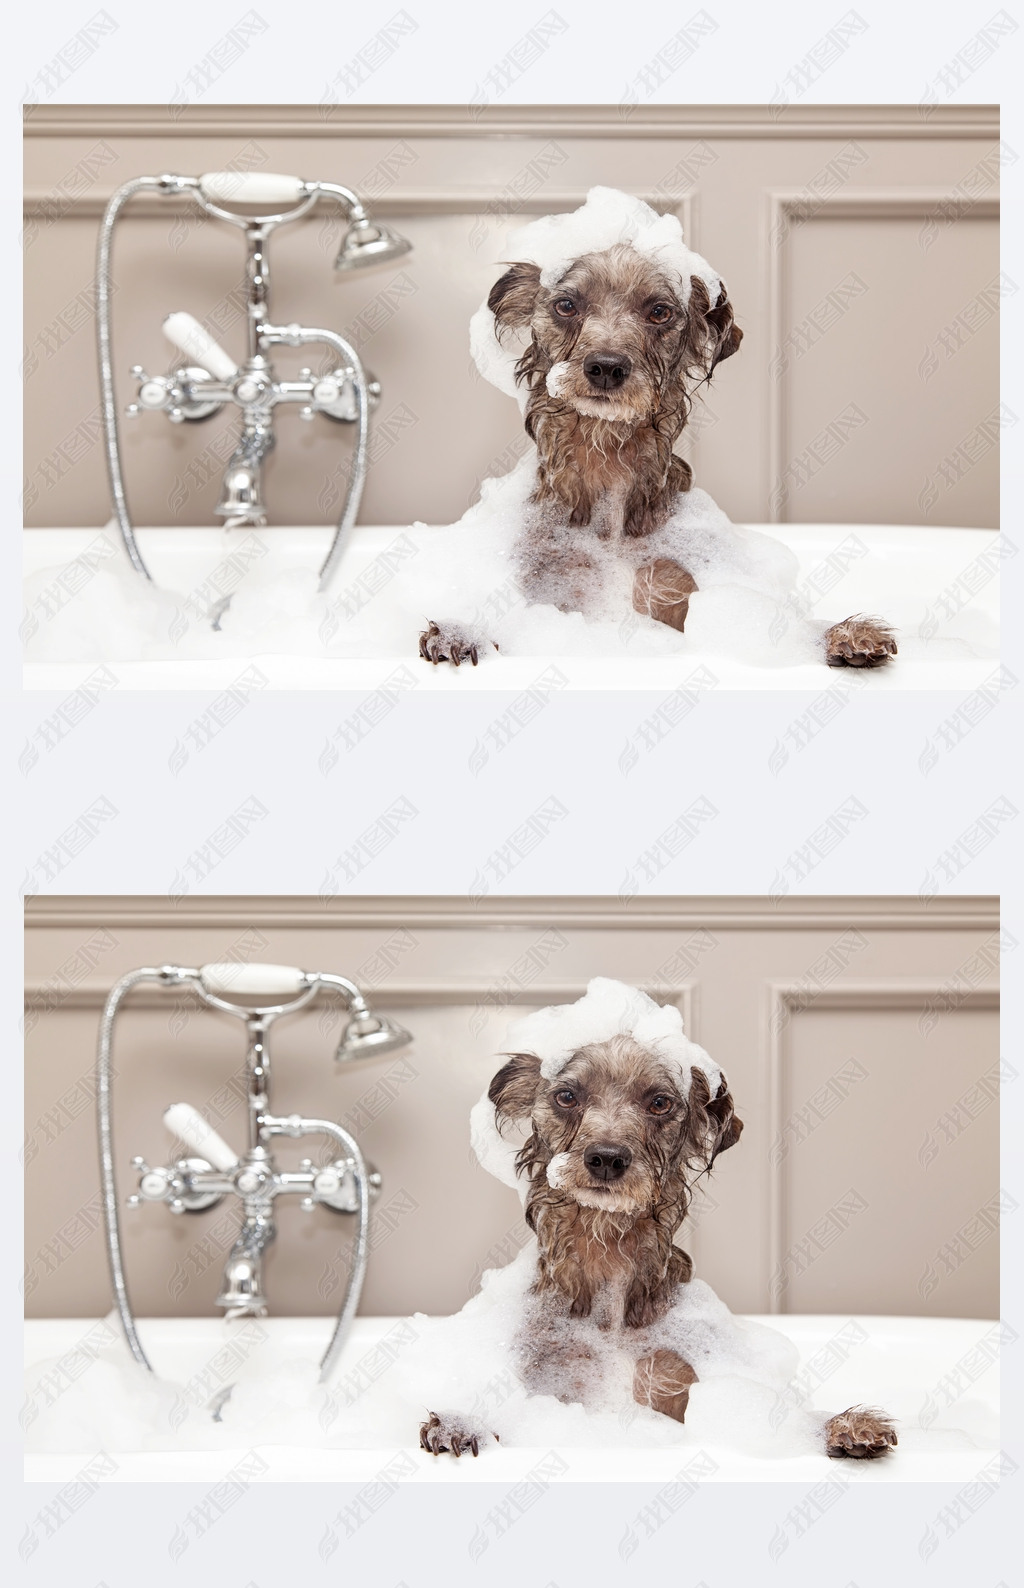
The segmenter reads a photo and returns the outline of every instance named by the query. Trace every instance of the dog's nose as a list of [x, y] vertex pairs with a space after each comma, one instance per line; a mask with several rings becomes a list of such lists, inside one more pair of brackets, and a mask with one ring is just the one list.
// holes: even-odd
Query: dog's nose
[[584, 370], [588, 382], [595, 388], [601, 390], [610, 390], [621, 386], [627, 378], [631, 369], [630, 359], [613, 354], [594, 354], [585, 361]]
[[586, 1168], [597, 1180], [610, 1181], [620, 1178], [630, 1166], [632, 1159], [632, 1153], [625, 1147], [613, 1145], [600, 1145], [588, 1149], [584, 1158]]

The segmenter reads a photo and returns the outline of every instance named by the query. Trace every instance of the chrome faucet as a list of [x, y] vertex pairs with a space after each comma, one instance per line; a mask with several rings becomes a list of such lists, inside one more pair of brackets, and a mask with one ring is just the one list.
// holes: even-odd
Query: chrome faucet
[[[189, 1151], [166, 1164], [152, 1167], [140, 1156], [130, 1160], [139, 1177], [129, 1207], [162, 1202], [174, 1214], [204, 1211], [231, 1194], [240, 1198], [242, 1215], [239, 1233], [227, 1258], [217, 1303], [229, 1318], [265, 1316], [268, 1308], [263, 1279], [263, 1256], [276, 1234], [273, 1212], [278, 1195], [297, 1193], [306, 1212], [321, 1207], [358, 1216], [349, 1280], [330, 1342], [320, 1364], [325, 1382], [335, 1364], [357, 1306], [367, 1263], [371, 1200], [380, 1189], [380, 1175], [366, 1164], [356, 1141], [342, 1126], [325, 1119], [270, 1112], [271, 1064], [268, 1030], [276, 1019], [302, 1009], [323, 992], [341, 997], [349, 1013], [335, 1056], [342, 1064], [379, 1056], [412, 1040], [402, 1026], [372, 1010], [356, 986], [344, 977], [280, 966], [225, 963], [193, 968], [169, 965], [132, 970], [112, 988], [101, 1019], [97, 1061], [97, 1094], [102, 1184], [109, 1259], [115, 1298], [126, 1340], [137, 1362], [152, 1370], [141, 1344], [128, 1295], [121, 1244], [111, 1121], [111, 1052], [115, 1020], [123, 1000], [139, 983], [154, 982], [166, 989], [187, 987], [208, 1007], [244, 1020], [247, 1037], [248, 1147], [238, 1154], [190, 1103], [175, 1103], [164, 1112], [164, 1122]], [[278, 1136], [324, 1135], [340, 1151], [321, 1166], [306, 1158], [295, 1171], [278, 1170], [268, 1144]]]
[[[299, 417], [312, 422], [317, 415], [358, 426], [351, 478], [331, 545], [319, 572], [319, 590], [326, 591], [357, 513], [366, 474], [368, 414], [380, 399], [380, 384], [367, 375], [353, 346], [335, 331], [296, 324], [273, 324], [269, 311], [268, 237], [277, 226], [301, 218], [322, 200], [342, 205], [348, 220], [334, 268], [342, 273], [389, 261], [408, 252], [412, 244], [369, 215], [355, 194], [341, 185], [270, 174], [221, 171], [193, 177], [169, 174], [131, 179], [112, 196], [101, 223], [97, 259], [97, 326], [107, 466], [115, 515], [125, 550], [136, 572], [151, 578], [135, 539], [124, 486], [111, 351], [111, 262], [114, 227], [126, 202], [141, 192], [190, 197], [208, 215], [245, 231], [247, 356], [240, 364], [189, 314], [177, 311], [164, 319], [163, 332], [182, 357], [167, 375], [151, 376], [138, 364], [130, 369], [138, 385], [136, 400], [125, 411], [133, 418], [146, 411], [162, 412], [174, 423], [204, 420], [230, 403], [241, 409], [241, 437], [227, 468], [217, 514], [230, 527], [266, 524], [262, 476], [263, 460], [274, 445], [273, 416], [279, 404], [299, 405]], [[277, 380], [270, 357], [273, 347], [325, 343], [338, 361], [322, 375], [304, 367], [298, 380]], [[224, 205], [285, 204], [275, 213], [243, 214]], [[211, 613], [216, 627], [227, 603], [221, 601]]]

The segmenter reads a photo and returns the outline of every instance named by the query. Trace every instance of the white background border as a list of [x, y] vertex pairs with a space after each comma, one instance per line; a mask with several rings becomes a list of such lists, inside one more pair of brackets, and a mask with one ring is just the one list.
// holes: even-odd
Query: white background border
[[[203, 705], [195, 696], [108, 700], [26, 780], [13, 772], [7, 808], [8, 1010], [19, 1007], [19, 887], [91, 799], [105, 795], [120, 812], [51, 884], [61, 891], [163, 891], [217, 823], [260, 788], [269, 813], [210, 875], [209, 892], [318, 889], [332, 845], [337, 855], [401, 793], [419, 810], [414, 822], [367, 866], [356, 891], [459, 891], [541, 802], [554, 794], [572, 813], [517, 865], [507, 891], [616, 891], [634, 856], [701, 794], [720, 812], [649, 888], [657, 892], [767, 891], [789, 855], [851, 793], [870, 811], [808, 877], [804, 891], [918, 892], [949, 844], [1001, 795], [1021, 806], [1019, 691], [1011, 691], [986, 725], [925, 778], [915, 766], [922, 742], [958, 700], [861, 697], [784, 772], [773, 777], [767, 758], [796, 713], [793, 700], [707, 700], [626, 778], [616, 759], [656, 700], [558, 700], [478, 778], [466, 772], [473, 745], [507, 701], [423, 701], [400, 711], [330, 779], [319, 774], [315, 756], [346, 707], [317, 697], [255, 701], [220, 751], [216, 742], [175, 780], [166, 765], [175, 740]], [[648, 4], [641, 8], [563, 0], [520, 8], [430, 4], [339, 6], [212, 0], [162, 9], [108, 1], [117, 28], [60, 84], [50, 63], [101, 8], [88, 3], [19, 7], [10, 20], [6, 54], [10, 191], [7, 270], [17, 255], [17, 101], [51, 81], [54, 102], [170, 102], [224, 36], [254, 10], [267, 27], [209, 89], [210, 100], [241, 103], [319, 100], [336, 73], [401, 9], [417, 22], [348, 102], [469, 102], [517, 42], [553, 10], [567, 28], [507, 89], [507, 102], [618, 102], [691, 17], [709, 16], [717, 26], [652, 95], [652, 102], [771, 102], [826, 33], [853, 12], [867, 25], [806, 88], [805, 102], [1005, 102], [1003, 138], [1019, 150], [1023, 18], [1018, 7], [857, 3], [856, 7]], [[497, 1496], [490, 1487], [404, 1489], [325, 1564], [315, 1546], [346, 1496], [310, 1487], [250, 1492], [174, 1564], [167, 1543], [198, 1495], [176, 1489], [102, 1488], [26, 1560], [25, 1581], [123, 1588], [188, 1580], [259, 1588], [356, 1568], [381, 1585], [476, 1581], [573, 1585], [598, 1568], [622, 1581], [647, 1579], [664, 1567], [686, 1588], [761, 1581], [920, 1584], [1011, 1581], [1008, 1542], [1020, 1474], [950, 1534], [939, 1510], [954, 1497], [929, 1488], [856, 1487], [798, 1538], [787, 1519], [806, 1491], [702, 1489], [624, 1560], [617, 1546], [651, 1495], [642, 1490], [551, 1490], [475, 1561], [468, 1545]], [[7, 718], [14, 755], [56, 702], [21, 700], [16, 652], [17, 465], [7, 475]], [[949, 886], [951, 892], [1004, 892], [1005, 924], [1020, 937], [1019, 824], [1011, 821]], [[1003, 267], [1016, 277], [1021, 264], [1018, 166], [1006, 172]], [[1020, 675], [1020, 589], [1007, 579], [1007, 664]], [[1012, 535], [1020, 521], [1019, 462], [1004, 461], [1004, 525]], [[7, 1545], [15, 1571], [17, 1542], [44, 1502], [41, 1490], [26, 1490]], [[6, 1286], [7, 1361], [18, 1361], [14, 1266]], [[1020, 413], [1019, 353], [1005, 358], [1003, 400]], [[989, 16], [1018, 24], [989, 52], [976, 39]], [[1020, 295], [1008, 301], [1004, 336], [1020, 350]], [[1009, 1280], [1003, 1316], [1021, 1328], [1020, 1292]], [[1021, 1200], [1019, 1154], [1007, 1156], [1003, 1182]], [[1007, 1010], [1008, 1055], [1020, 1030], [1019, 999]], [[21, 1174], [10, 1150], [4, 1159], [13, 1207]], [[1009, 1455], [1024, 1462], [1013, 1415], [1004, 1434]], [[17, 357], [11, 342], [3, 387], [13, 402]], [[774, 1562], [768, 1544], [782, 1525], [792, 1545]], [[1004, 1115], [1011, 1133], [1021, 1104], [1008, 1095]], [[1021, 1379], [1010, 1350], [1006, 1375], [1011, 1395]], [[927, 1559], [920, 1546], [930, 1529], [940, 1543]], [[8, 1446], [17, 1482], [17, 1441]]]

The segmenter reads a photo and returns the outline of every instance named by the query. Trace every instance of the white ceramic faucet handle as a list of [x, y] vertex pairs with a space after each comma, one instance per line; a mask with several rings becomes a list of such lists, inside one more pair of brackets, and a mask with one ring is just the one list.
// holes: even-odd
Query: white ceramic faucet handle
[[285, 175], [262, 172], [243, 173], [228, 171], [204, 173], [199, 179], [199, 186], [203, 196], [212, 202], [294, 204], [304, 195], [305, 185], [301, 179]]
[[199, 969], [200, 981], [207, 992], [228, 997], [239, 994], [294, 997], [307, 986], [306, 973], [295, 967], [265, 964], [244, 964], [233, 962], [207, 964]]
[[168, 315], [163, 324], [164, 333], [168, 340], [187, 357], [219, 379], [226, 382], [233, 380], [237, 373], [237, 365], [230, 355], [193, 316], [182, 310]]
[[177, 1103], [168, 1107], [163, 1116], [165, 1124], [170, 1131], [216, 1168], [225, 1172], [232, 1170], [238, 1162], [238, 1155], [220, 1136], [200, 1113], [191, 1104]]

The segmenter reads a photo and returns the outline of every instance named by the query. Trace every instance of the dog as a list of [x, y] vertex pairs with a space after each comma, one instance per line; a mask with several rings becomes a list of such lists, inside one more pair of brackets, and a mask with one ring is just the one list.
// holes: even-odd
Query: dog
[[[691, 1064], [687, 1087], [680, 1065], [664, 1056], [664, 1042], [622, 1032], [578, 1047], [556, 1072], [534, 1052], [513, 1052], [493, 1079], [487, 1092], [498, 1134], [516, 1125], [528, 1132], [514, 1164], [526, 1187], [525, 1219], [538, 1240], [534, 1276], [512, 1352], [517, 1373], [528, 1392], [588, 1404], [606, 1345], [632, 1364], [632, 1400], [682, 1424], [698, 1371], [682, 1350], [672, 1314], [691, 1282], [692, 1261], [673, 1240], [689, 1209], [695, 1183], [739, 1140], [743, 1129], [725, 1079], [709, 1063]], [[892, 1422], [882, 1411], [856, 1406], [823, 1420], [823, 1447], [831, 1458], [883, 1458], [898, 1442]], [[431, 1455], [477, 1453], [490, 1434], [475, 1418], [435, 1410], [419, 1426], [420, 1447]], [[619, 984], [600, 982], [590, 986], [617, 989]]]
[[[525, 337], [527, 344], [515, 364], [515, 381], [525, 392], [524, 425], [537, 453], [536, 484], [511, 560], [527, 600], [552, 603], [563, 611], [584, 610], [597, 555], [610, 547], [633, 570], [632, 609], [682, 632], [697, 581], [689, 568], [648, 548], [693, 482], [691, 468], [673, 449], [689, 418], [695, 392], [709, 384], [718, 365], [738, 352], [742, 338], [725, 285], [700, 258], [682, 247], [682, 256], [702, 268], [685, 282], [653, 252], [626, 241], [575, 258], [549, 285], [539, 264], [525, 260], [512, 263], [491, 289], [487, 302], [498, 344]], [[876, 667], [898, 651], [891, 628], [881, 620], [855, 615], [829, 626], [821, 644], [829, 666]], [[432, 663], [476, 663], [488, 639], [466, 624], [430, 620], [419, 641], [420, 656]], [[637, 202], [598, 188], [590, 195], [609, 195], [637, 207]]]

